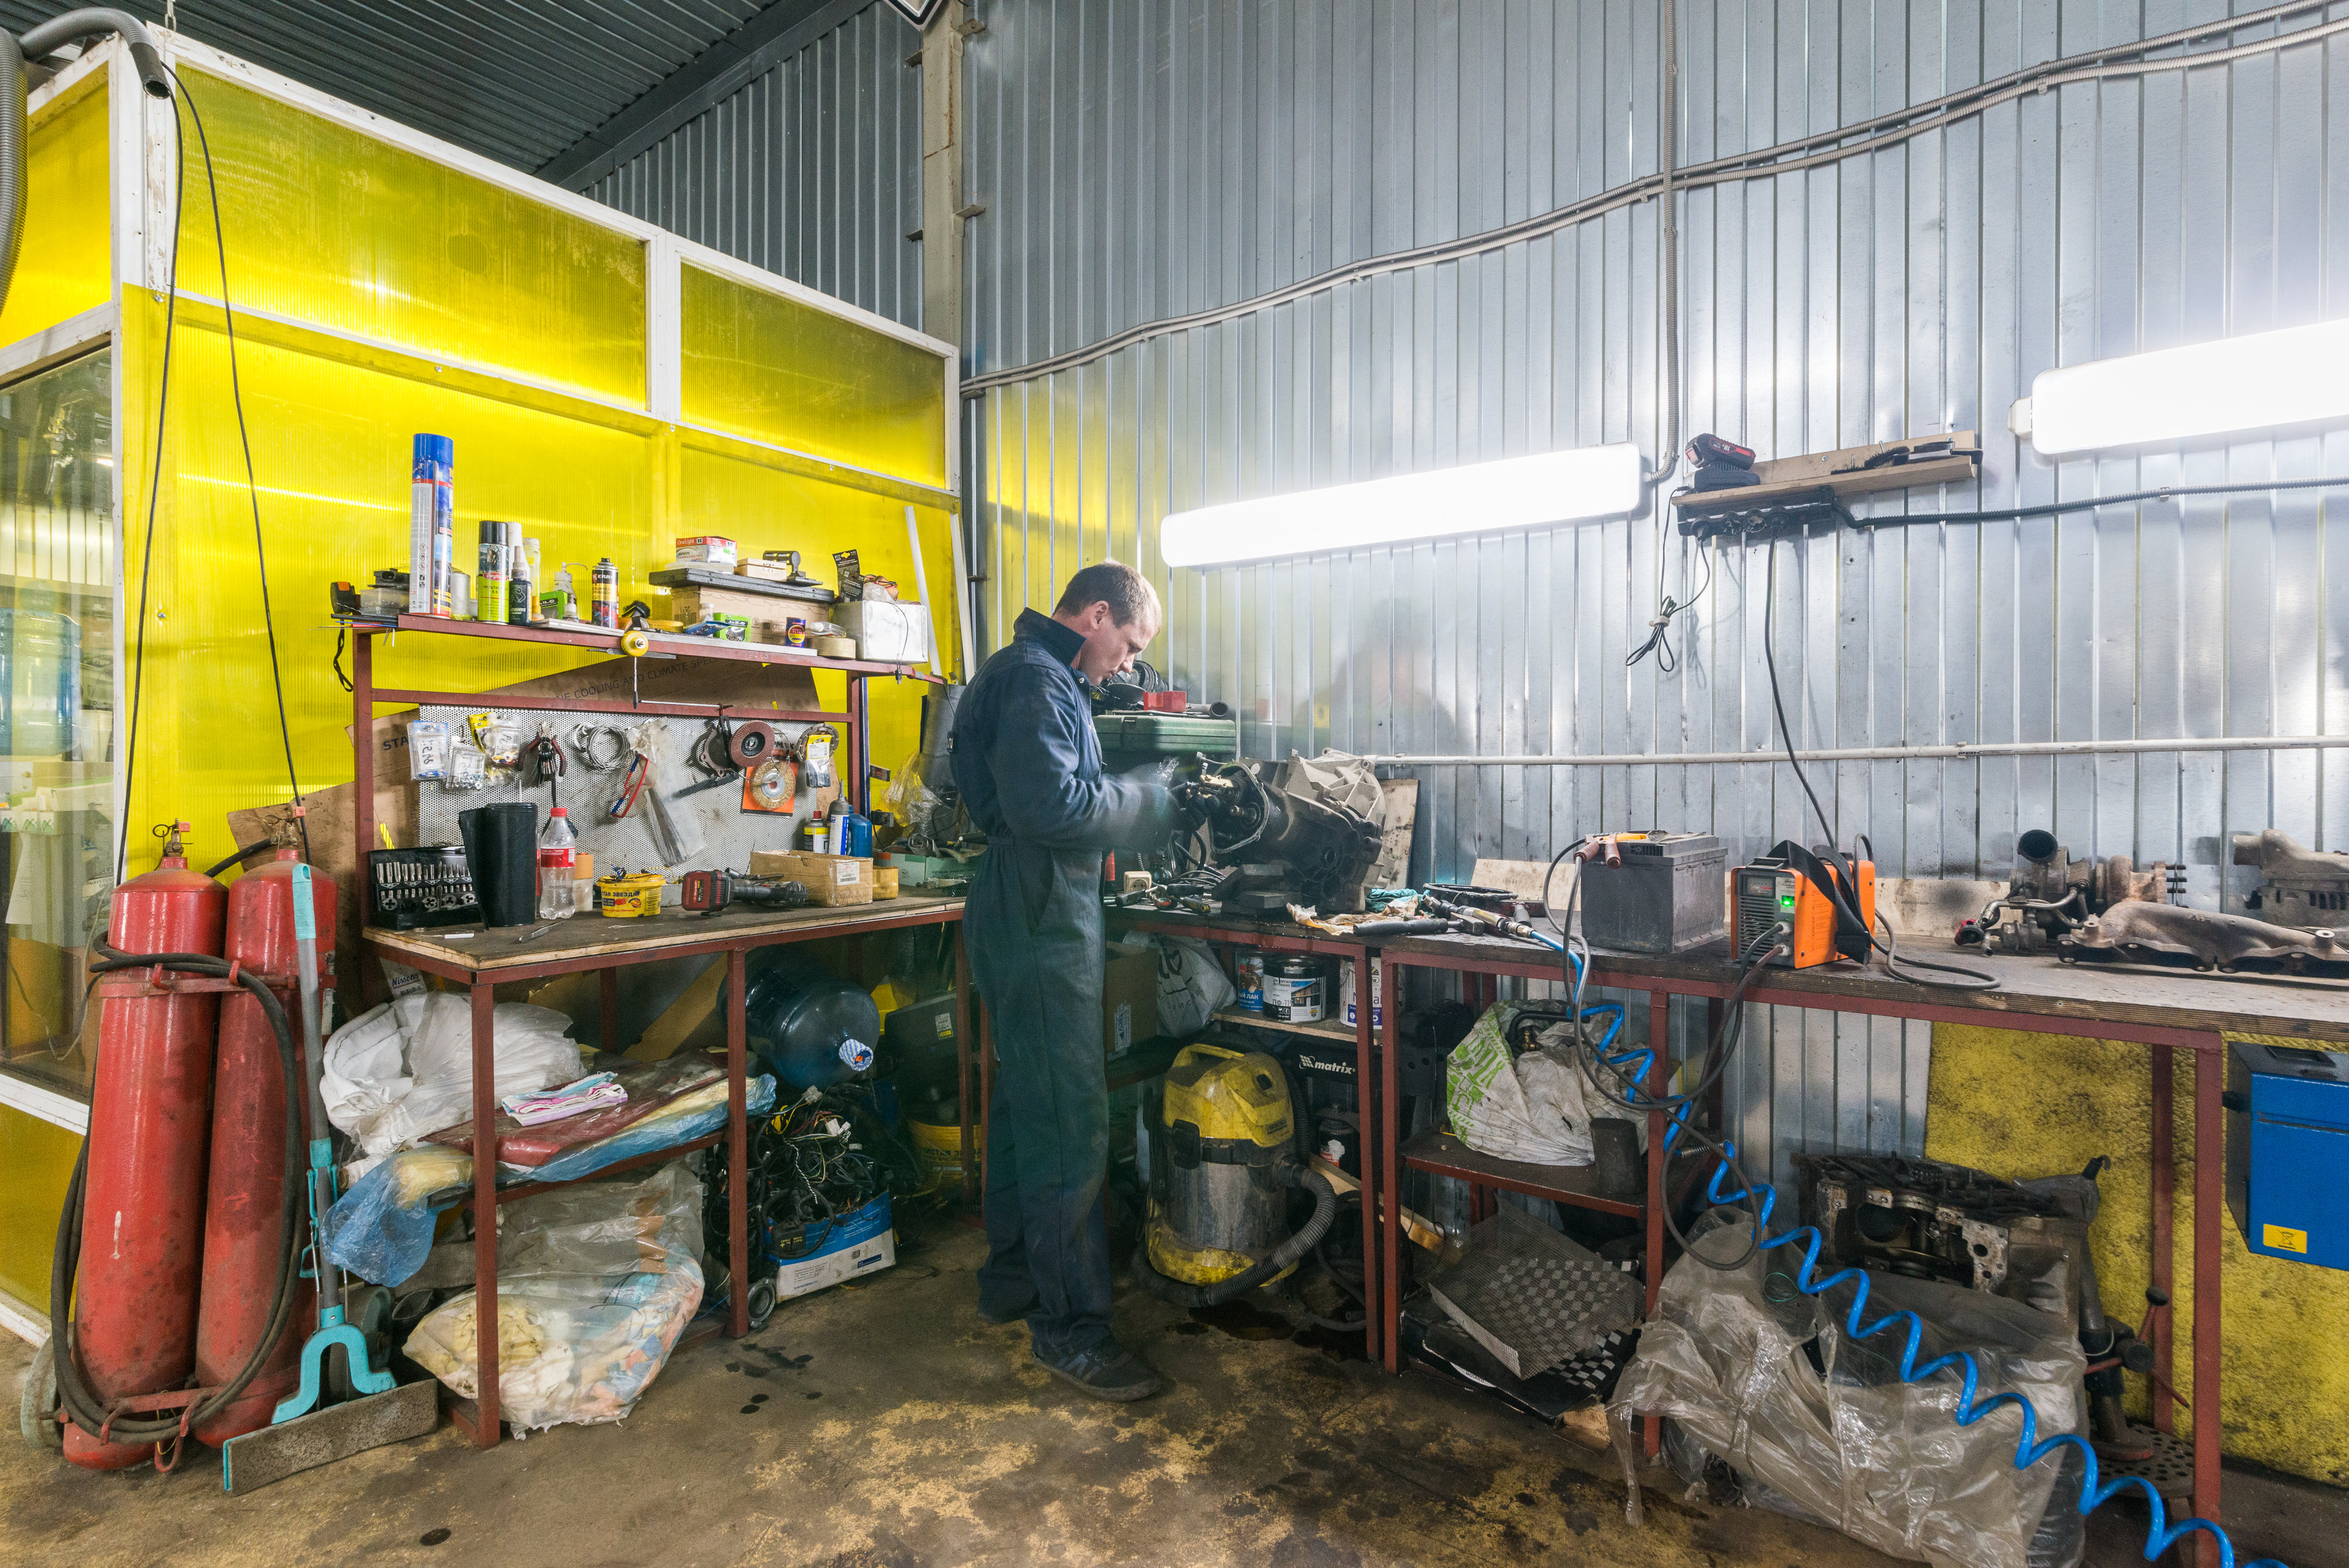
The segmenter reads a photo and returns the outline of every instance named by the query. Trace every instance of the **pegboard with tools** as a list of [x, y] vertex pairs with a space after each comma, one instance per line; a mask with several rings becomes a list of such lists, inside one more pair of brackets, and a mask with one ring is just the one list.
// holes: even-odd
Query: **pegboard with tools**
[[[564, 805], [583, 853], [592, 854], [599, 871], [623, 868], [678, 874], [688, 868], [744, 867], [753, 849], [788, 849], [798, 825], [839, 798], [843, 770], [838, 727], [826, 722], [620, 714], [596, 711], [431, 705], [417, 711], [415, 721], [444, 731], [449, 757], [439, 763], [413, 739], [409, 748], [421, 845], [458, 843], [460, 811], [500, 801], [531, 802], [543, 825], [550, 805]], [[477, 758], [458, 766], [469, 748]]]

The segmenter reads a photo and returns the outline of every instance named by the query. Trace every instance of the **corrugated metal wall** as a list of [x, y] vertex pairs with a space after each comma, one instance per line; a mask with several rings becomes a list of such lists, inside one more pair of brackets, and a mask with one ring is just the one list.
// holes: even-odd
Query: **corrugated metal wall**
[[[969, 462], [988, 633], [1103, 556], [1141, 563], [1167, 598], [1166, 662], [1178, 683], [1235, 702], [1254, 755], [1315, 751], [1641, 753], [1769, 747], [1774, 736], [1762, 652], [1766, 552], [1714, 552], [1709, 588], [1675, 629], [1679, 670], [1623, 663], [1652, 613], [1660, 574], [1655, 524], [1612, 523], [1213, 573], [1167, 572], [1154, 554], [1156, 519], [1199, 504], [1577, 444], [1657, 441], [1657, 223], [1652, 202], [1485, 255], [1361, 282], [986, 394], [970, 410]], [[2003, 433], [2006, 407], [2045, 367], [2340, 315], [2349, 304], [2349, 45], [2333, 42], [2186, 73], [2065, 87], [1839, 165], [1682, 196], [1686, 422], [1783, 455], [1954, 429], [1985, 430], [1984, 482], [1908, 500], [1920, 512], [2189, 483], [2349, 471], [2349, 434], [2047, 466]], [[1193, 0], [1116, 8], [1073, 0], [988, 0], [968, 53], [970, 90], [970, 375], [1016, 367], [1138, 323], [1247, 297], [1351, 260], [1497, 226], [1615, 186], [1657, 167], [1656, 6], [1614, 0]], [[2349, 524], [2304, 494], [2079, 513], [2058, 520], [1846, 534], [1777, 549], [1775, 643], [1798, 743], [1810, 747], [2349, 730]], [[1867, 832], [1889, 874], [2002, 875], [2019, 830], [2050, 825], [2077, 851], [2191, 862], [2202, 897], [2217, 896], [2228, 831], [2276, 824], [2312, 846], [2349, 846], [2349, 758], [2338, 753], [1863, 763], [1814, 770], [1845, 835]], [[2185, 26], [2210, 5], [1682, 0], [1682, 163], [1833, 128], [2033, 63]], [[1641, 825], [1718, 832], [1741, 855], [1785, 836], [1817, 839], [1785, 767], [1428, 770], [1420, 870], [1458, 876], [1480, 855], [1540, 858], [1580, 831]], [[1921, 1147], [1927, 1030], [1801, 1014], [1755, 1033], [1737, 1091], [1744, 1141], [1784, 1157], [1799, 1147]], [[1676, 539], [1661, 551], [1664, 587], [1684, 598], [1708, 580], [1702, 557]]]
[[920, 243], [906, 237], [921, 226], [918, 66], [906, 64], [919, 36], [885, 7], [875, 5], [813, 42], [588, 188], [587, 195], [705, 244], [906, 325], [922, 325]]

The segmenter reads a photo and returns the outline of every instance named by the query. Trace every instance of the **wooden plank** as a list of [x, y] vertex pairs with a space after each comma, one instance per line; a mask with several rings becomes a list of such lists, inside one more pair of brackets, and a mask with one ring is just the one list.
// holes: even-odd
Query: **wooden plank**
[[[1970, 483], [1979, 475], [1979, 460], [1966, 457], [1948, 457], [1848, 473], [1836, 473], [1834, 470], [1857, 467], [1884, 452], [1944, 439], [1936, 434], [1756, 462], [1755, 469], [1763, 483], [1738, 490], [1677, 493], [1671, 498], [1675, 509], [1710, 511], [1731, 502], [1746, 506], [1827, 486], [1843, 499], [1882, 491]], [[1946, 438], [1961, 450], [1977, 445], [1974, 431], [1952, 432]]]
[[729, 910], [712, 918], [673, 909], [644, 920], [576, 915], [543, 937], [524, 944], [514, 940], [526, 928], [466, 928], [476, 933], [468, 940], [451, 940], [451, 933], [428, 930], [398, 931], [368, 927], [364, 938], [380, 950], [414, 955], [482, 973], [587, 957], [616, 958], [640, 954], [656, 956], [667, 949], [788, 930], [807, 935], [849, 933], [863, 926], [928, 912], [947, 912], [945, 918], [958, 917], [962, 899], [904, 895], [898, 898], [842, 909], [807, 908], [792, 911]]
[[1215, 1010], [1213, 1017], [1217, 1022], [1248, 1027], [1322, 1037], [1351, 1044], [1355, 1042], [1356, 1030], [1340, 1023], [1329, 1020], [1300, 1022], [1271, 1019], [1259, 1012], [1251, 1012], [1235, 1006]]

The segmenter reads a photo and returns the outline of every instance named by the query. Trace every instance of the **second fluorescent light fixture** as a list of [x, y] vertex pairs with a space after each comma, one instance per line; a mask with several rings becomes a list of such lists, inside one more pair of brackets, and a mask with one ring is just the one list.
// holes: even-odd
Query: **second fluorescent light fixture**
[[2043, 372], [2033, 381], [2031, 397], [2017, 406], [2009, 424], [2044, 456], [2261, 431], [2349, 417], [2349, 318], [2086, 363]]
[[1636, 511], [1642, 501], [1642, 462], [1635, 444], [1619, 443], [1490, 462], [1205, 507], [1170, 514], [1162, 523], [1161, 556], [1169, 566], [1204, 568], [1289, 556], [1353, 550], [1618, 515]]

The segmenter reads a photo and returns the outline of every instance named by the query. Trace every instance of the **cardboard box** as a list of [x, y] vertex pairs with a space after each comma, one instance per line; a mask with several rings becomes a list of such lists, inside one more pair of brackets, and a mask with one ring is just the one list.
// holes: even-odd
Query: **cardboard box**
[[859, 658], [874, 661], [916, 663], [927, 660], [930, 655], [930, 623], [926, 605], [868, 598], [836, 605], [831, 613], [835, 620], [857, 642]]
[[895, 1264], [895, 1253], [890, 1199], [885, 1193], [834, 1222], [823, 1245], [811, 1254], [788, 1261], [777, 1259], [777, 1299], [791, 1299], [862, 1274], [874, 1273]]
[[827, 855], [810, 852], [753, 850], [749, 869], [753, 876], [778, 877], [800, 882], [806, 888], [812, 904], [827, 908], [868, 904], [875, 898], [873, 861], [868, 857]]
[[1112, 944], [1106, 948], [1102, 997], [1104, 1056], [1114, 1056], [1159, 1033], [1157, 1008], [1158, 955], [1154, 947]]

